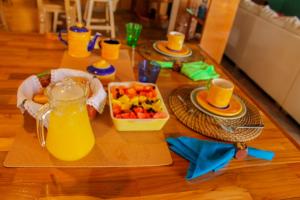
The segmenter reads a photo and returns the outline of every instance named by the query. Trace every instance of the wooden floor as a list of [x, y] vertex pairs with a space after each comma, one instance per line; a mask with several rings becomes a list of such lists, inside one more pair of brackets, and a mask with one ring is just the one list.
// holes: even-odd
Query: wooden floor
[[[294, 120], [290, 117], [261, 89], [248, 77], [244, 73], [234, 66], [228, 59], [224, 58], [222, 64], [234, 77], [242, 82], [241, 84], [248, 93], [254, 96], [254, 97], [260, 104], [262, 109], [266, 111], [272, 119], [278, 123], [284, 130], [300, 144], [300, 125]], [[115, 20], [117, 28], [117, 38], [124, 40], [126, 35], [125, 30], [125, 24], [129, 22], [137, 22], [143, 24], [143, 28], [140, 40], [162, 40], [166, 38], [166, 30], [161, 28], [157, 23], [153, 22], [143, 22], [136, 18], [136, 17], [132, 12], [125, 11], [115, 13]], [[22, 26], [22, 18], [20, 18], [19, 26]], [[23, 25], [28, 27], [28, 24]], [[106, 34], [105, 32], [102, 34]]]

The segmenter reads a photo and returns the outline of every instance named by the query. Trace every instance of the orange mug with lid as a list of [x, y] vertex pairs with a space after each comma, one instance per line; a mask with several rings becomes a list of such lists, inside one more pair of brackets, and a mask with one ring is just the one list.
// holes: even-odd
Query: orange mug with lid
[[233, 94], [234, 86], [234, 84], [228, 80], [220, 78], [216, 78], [218, 79], [212, 79], [209, 85], [208, 89], [207, 102], [212, 105], [219, 108], [225, 108], [229, 105], [231, 98]]
[[119, 53], [121, 44], [118, 40], [110, 39], [105, 39], [101, 41], [99, 45], [101, 48], [101, 57], [105, 59], [111, 60], [115, 60], [119, 58]]
[[182, 33], [174, 31], [170, 32], [169, 32], [167, 36], [168, 40], [167, 44], [167, 48], [171, 50], [178, 51], [182, 50], [182, 48], [184, 43], [185, 35]]

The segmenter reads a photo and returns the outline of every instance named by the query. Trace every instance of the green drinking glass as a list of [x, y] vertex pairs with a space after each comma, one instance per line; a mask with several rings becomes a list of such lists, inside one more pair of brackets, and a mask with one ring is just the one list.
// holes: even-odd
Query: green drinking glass
[[136, 47], [137, 45], [138, 40], [142, 29], [142, 25], [141, 24], [133, 23], [129, 23], [127, 24], [126, 25], [126, 35], [127, 45], [131, 46], [132, 47]]

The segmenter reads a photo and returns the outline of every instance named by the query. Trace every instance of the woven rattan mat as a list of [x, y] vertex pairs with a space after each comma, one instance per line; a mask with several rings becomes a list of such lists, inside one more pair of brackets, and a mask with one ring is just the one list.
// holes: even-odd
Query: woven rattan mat
[[[190, 95], [192, 91], [197, 87], [194, 86], [183, 86], [179, 88], [174, 90], [169, 97], [169, 103], [170, 107], [177, 118], [181, 122], [186, 126], [199, 133], [209, 137], [225, 141], [234, 142], [246, 142], [254, 139], [260, 135], [262, 129], [237, 129], [232, 133], [224, 130], [219, 124], [222, 123], [227, 126], [233, 126], [231, 127], [252, 125], [254, 124], [259, 125], [263, 125], [263, 121], [258, 108], [247, 100], [237, 93], [234, 93], [240, 97], [245, 104], [247, 109], [246, 114], [242, 117], [238, 119], [231, 119], [221, 120], [214, 117], [209, 116], [196, 108], [192, 103], [190, 99]], [[181, 96], [185, 103], [184, 103], [179, 99]]]

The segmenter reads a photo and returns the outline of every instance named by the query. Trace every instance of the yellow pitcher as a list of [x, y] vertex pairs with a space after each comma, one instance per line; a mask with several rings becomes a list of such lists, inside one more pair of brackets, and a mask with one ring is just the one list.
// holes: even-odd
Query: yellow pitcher
[[[88, 116], [86, 105], [86, 98], [87, 90], [84, 85], [79, 84], [71, 79], [66, 79], [61, 82], [48, 86], [47, 90], [47, 95], [49, 99], [49, 104], [45, 104], [39, 111], [37, 117], [37, 136], [42, 147], [46, 147], [51, 154], [58, 159], [66, 161], [72, 161], [81, 159], [89, 153], [95, 144], [95, 140]], [[49, 113], [48, 130], [47, 136], [45, 137], [44, 129], [45, 119]]]
[[58, 37], [61, 42], [68, 46], [68, 54], [71, 56], [80, 58], [84, 57], [88, 57], [91, 53], [92, 49], [93, 50], [98, 37], [102, 34], [96, 33], [93, 39], [91, 40], [90, 41], [91, 35], [91, 31], [86, 28], [81, 24], [79, 23], [74, 26], [70, 27], [70, 28], [68, 32], [68, 41], [64, 40], [62, 37], [62, 31], [60, 31]]

